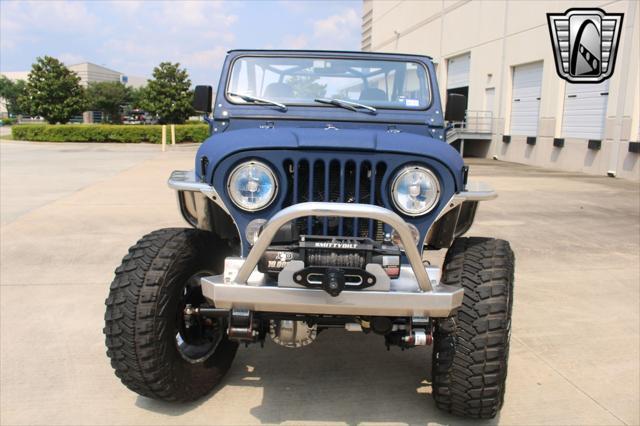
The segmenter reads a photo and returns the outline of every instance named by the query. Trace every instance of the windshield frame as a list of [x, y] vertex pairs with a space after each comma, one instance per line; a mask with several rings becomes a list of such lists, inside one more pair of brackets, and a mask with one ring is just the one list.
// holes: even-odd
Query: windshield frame
[[[423, 68], [425, 75], [425, 83], [428, 100], [424, 108], [385, 107], [372, 105], [377, 110], [404, 111], [417, 112], [429, 110], [433, 105], [434, 100], [432, 76], [427, 66], [422, 62], [416, 59], [393, 59], [378, 57], [373, 53], [369, 55], [360, 54], [356, 55], [333, 55], [329, 53], [321, 56], [304, 54], [304, 52], [298, 55], [287, 52], [280, 54], [263, 54], [247, 52], [246, 54], [241, 54], [233, 58], [229, 64], [226, 74], [223, 96], [228, 103], [235, 106], [253, 106], [254, 104], [243, 102], [234, 102], [228, 95], [230, 88], [231, 78], [237, 61], [244, 58], [295, 58], [306, 59], [335, 60], [371, 60], [389, 62], [411, 63]], [[319, 108], [331, 109], [339, 107], [331, 105], [323, 104], [315, 102], [303, 103], [289, 103], [281, 102], [288, 107]]]

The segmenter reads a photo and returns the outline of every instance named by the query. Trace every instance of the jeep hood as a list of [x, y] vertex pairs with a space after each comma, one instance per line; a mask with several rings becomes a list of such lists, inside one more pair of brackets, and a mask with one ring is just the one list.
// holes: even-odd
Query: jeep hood
[[432, 158], [449, 168], [456, 182], [458, 189], [462, 187], [462, 171], [464, 163], [458, 152], [445, 142], [413, 133], [400, 132], [396, 133], [384, 130], [366, 129], [300, 128], [255, 128], [231, 130], [213, 135], [202, 144], [196, 157], [196, 177], [201, 178], [203, 157], [207, 157], [207, 163], [205, 181], [210, 181], [216, 165], [228, 156], [244, 151], [271, 149], [296, 150], [367, 151], [374, 153], [391, 153], [406, 154], [418, 160], [422, 157]]

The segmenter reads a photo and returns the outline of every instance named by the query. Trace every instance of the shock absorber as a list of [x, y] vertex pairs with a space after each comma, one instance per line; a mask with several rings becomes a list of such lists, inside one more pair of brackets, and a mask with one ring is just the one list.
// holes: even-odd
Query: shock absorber
[[417, 329], [412, 331], [408, 334], [402, 338], [402, 341], [408, 345], [413, 346], [427, 346], [432, 344], [433, 340], [432, 334], [431, 332], [427, 333], [424, 329]]

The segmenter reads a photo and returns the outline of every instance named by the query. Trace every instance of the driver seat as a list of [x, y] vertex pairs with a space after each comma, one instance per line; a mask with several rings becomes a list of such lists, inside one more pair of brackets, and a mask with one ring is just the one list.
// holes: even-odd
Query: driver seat
[[293, 88], [289, 84], [280, 82], [270, 83], [265, 89], [264, 94], [264, 98], [293, 98], [294, 94]]

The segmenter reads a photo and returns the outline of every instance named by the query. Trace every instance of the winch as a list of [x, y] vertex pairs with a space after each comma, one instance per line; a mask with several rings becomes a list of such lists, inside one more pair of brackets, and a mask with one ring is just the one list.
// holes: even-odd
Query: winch
[[365, 269], [368, 264], [379, 264], [390, 278], [398, 278], [400, 271], [400, 259], [401, 253], [399, 247], [395, 245], [380, 243], [368, 238], [358, 237], [333, 237], [301, 235], [298, 243], [282, 245], [272, 245], [263, 255], [258, 265], [259, 272], [275, 276], [285, 268], [290, 261], [297, 260], [304, 262], [305, 268], [294, 275], [294, 282], [312, 288], [322, 288], [335, 297], [347, 286], [351, 289], [356, 290], [365, 288], [375, 285], [377, 279]]

